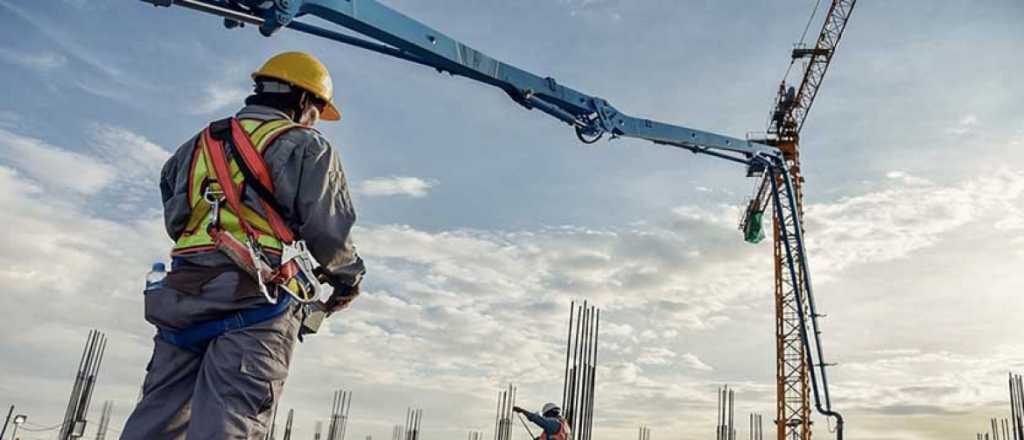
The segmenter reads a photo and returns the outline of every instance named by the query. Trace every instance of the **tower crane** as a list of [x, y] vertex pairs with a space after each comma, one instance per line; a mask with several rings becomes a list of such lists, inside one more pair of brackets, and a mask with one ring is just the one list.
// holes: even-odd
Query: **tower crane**
[[[802, 218], [803, 178], [800, 161], [800, 132], [822, 83], [857, 0], [832, 0], [814, 47], [799, 46], [793, 49], [787, 76], [799, 61], [804, 61], [803, 77], [797, 86], [789, 85], [785, 77], [780, 84], [770, 116], [766, 139], [760, 141], [778, 148], [792, 182], [794, 198], [783, 200], [783, 205], [792, 200], [795, 205], [774, 210], [773, 234], [775, 278], [774, 283], [776, 346], [776, 422], [778, 440], [809, 440], [811, 436], [811, 408], [809, 395], [812, 391], [816, 401], [821, 402], [817, 410], [827, 413], [831, 410], [831, 400], [827, 384], [826, 363], [812, 363], [807, 350], [817, 350], [820, 359], [821, 342], [813, 296], [804, 291], [804, 284], [793, 282], [784, 269], [788, 266], [785, 241], [792, 235], [796, 215]], [[764, 236], [760, 229], [763, 212], [770, 204], [771, 180], [778, 180], [779, 175], [763, 174], [740, 225], [748, 241], [758, 241]], [[803, 317], [809, 314], [813, 325], [813, 333], [808, 345], [801, 334], [804, 323]], [[798, 264], [796, 279], [810, 277]], [[820, 376], [821, 387], [815, 380]]]
[[[800, 114], [787, 107], [786, 119], [777, 126], [778, 134], [765, 144], [632, 116], [621, 112], [604, 99], [564, 86], [551, 77], [542, 77], [498, 60], [374, 0], [141, 0], [156, 6], [179, 6], [222, 17], [227, 28], [239, 28], [247, 24], [256, 26], [261, 34], [268, 37], [286, 28], [383, 54], [490, 85], [502, 90], [514, 101], [527, 109], [536, 109], [569, 125], [582, 143], [593, 143], [607, 135], [611, 138], [635, 138], [745, 165], [748, 175], [764, 175], [763, 185], [749, 212], [762, 212], [769, 205], [777, 217], [785, 220], [785, 227], [776, 228], [776, 275], [799, 294], [791, 295], [792, 340], [805, 365], [823, 368], [803, 368], [801, 377], [811, 379], [817, 412], [835, 419], [838, 439], [843, 438], [843, 417], [831, 407], [812, 287], [799, 212], [799, 168], [794, 166], [796, 135], [831, 57], [831, 46], [821, 43], [809, 53], [811, 60], [823, 60], [817, 82], [803, 86], [797, 102], [806, 104]], [[311, 24], [308, 17], [314, 17], [338, 27]], [[745, 229], [755, 229], [755, 223], [753, 216], [743, 222]]]

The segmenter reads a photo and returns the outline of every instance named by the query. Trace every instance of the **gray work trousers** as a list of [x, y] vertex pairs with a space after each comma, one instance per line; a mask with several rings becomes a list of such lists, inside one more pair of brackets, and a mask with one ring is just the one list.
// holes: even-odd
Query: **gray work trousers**
[[[268, 432], [273, 410], [282, 393], [301, 320], [299, 307], [292, 305], [290, 310], [270, 320], [228, 332], [212, 340], [204, 354], [197, 354], [170, 344], [157, 336], [143, 385], [143, 396], [126, 423], [121, 436], [121, 440], [220, 440], [229, 439], [262, 440]], [[148, 290], [145, 297], [146, 319], [160, 328], [183, 329], [200, 322], [219, 318], [239, 310], [266, 305], [265, 299], [257, 292], [239, 292], [239, 287], [240, 277], [247, 276], [236, 271], [226, 271], [205, 282], [194, 292], [186, 293], [164, 285]]]

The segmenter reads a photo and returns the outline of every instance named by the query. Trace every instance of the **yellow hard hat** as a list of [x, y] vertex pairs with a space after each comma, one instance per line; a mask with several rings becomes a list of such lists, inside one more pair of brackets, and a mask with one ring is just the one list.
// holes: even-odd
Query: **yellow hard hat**
[[339, 120], [341, 115], [339, 111], [332, 101], [333, 91], [333, 83], [327, 68], [317, 59], [311, 55], [303, 52], [285, 52], [274, 56], [265, 62], [261, 68], [251, 75], [254, 80], [259, 77], [270, 78], [286, 82], [309, 92], [327, 103], [320, 117], [325, 120]]

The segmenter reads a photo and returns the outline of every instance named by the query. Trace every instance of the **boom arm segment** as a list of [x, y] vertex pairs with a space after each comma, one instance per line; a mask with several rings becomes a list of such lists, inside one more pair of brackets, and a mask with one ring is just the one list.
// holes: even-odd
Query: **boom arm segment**
[[[528, 109], [537, 109], [574, 127], [580, 140], [591, 144], [607, 133], [614, 137], [637, 138], [747, 164], [756, 156], [777, 157], [779, 152], [774, 147], [694, 129], [630, 116], [619, 111], [605, 100], [559, 84], [553, 77], [542, 77], [497, 60], [374, 0], [278, 0], [271, 2], [263, 0], [142, 0], [160, 6], [178, 5], [225, 17], [230, 28], [242, 23], [258, 24], [261, 34], [270, 35], [285, 27], [407, 60], [459, 76], [466, 77], [502, 89], [514, 100]], [[313, 25], [299, 19], [306, 15], [314, 16], [368, 37], [373, 41]]]

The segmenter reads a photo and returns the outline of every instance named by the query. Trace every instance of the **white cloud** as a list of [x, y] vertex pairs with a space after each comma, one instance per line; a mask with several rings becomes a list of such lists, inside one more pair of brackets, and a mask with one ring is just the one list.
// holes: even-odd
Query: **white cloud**
[[[10, 11], [16, 16], [31, 25], [48, 39], [61, 48], [67, 54], [111, 78], [121, 82], [130, 80], [126, 74], [112, 65], [108, 60], [102, 58], [81, 44], [75, 36], [67, 34], [60, 26], [40, 18], [20, 7], [16, 6], [5, 0], [0, 0], [0, 5]], [[139, 85], [137, 81], [131, 81], [132, 86]]]
[[909, 185], [929, 185], [933, 183], [930, 180], [923, 178], [911, 175], [905, 172], [899, 171], [891, 171], [886, 174], [886, 178], [900, 181], [904, 184]]
[[669, 365], [677, 356], [677, 354], [671, 350], [663, 347], [649, 347], [644, 349], [640, 355], [636, 360], [637, 363], [643, 365]]
[[116, 167], [122, 178], [141, 181], [145, 183], [155, 183], [163, 164], [172, 155], [169, 151], [138, 134], [123, 128], [110, 125], [96, 124], [91, 127], [90, 136], [93, 142], [92, 148], [103, 161]]
[[560, 3], [567, 5], [570, 16], [575, 16], [589, 12], [605, 12], [610, 19], [617, 20], [621, 19], [621, 14], [613, 9], [620, 3], [613, 0], [560, 0]]
[[846, 198], [835, 202], [809, 205], [805, 210], [812, 269], [816, 269], [817, 280], [822, 281], [853, 264], [882, 262], [907, 257], [914, 251], [935, 245], [949, 232], [981, 218], [989, 218], [1010, 228], [1021, 215], [1021, 203], [1024, 198], [1024, 174], [1004, 168], [955, 186], [942, 186], [902, 173], [890, 173], [889, 177], [898, 184], [875, 192]]
[[[100, 396], [122, 400], [117, 404], [123, 409], [129, 408], [137, 390], [151, 331], [141, 319], [131, 319], [139, 316], [141, 279], [149, 263], [166, 254], [168, 243], [162, 236], [162, 221], [155, 213], [132, 220], [114, 222], [94, 216], [82, 200], [91, 196], [44, 188], [4, 165], [0, 167], [0, 223], [5, 226], [5, 244], [0, 249], [0, 282], [7, 298], [16, 298], [17, 305], [0, 309], [0, 321], [17, 330], [0, 334], [3, 363], [9, 376], [0, 382], [0, 391], [8, 395], [18, 393], [19, 407], [36, 412], [41, 422], [56, 417], [46, 409], [52, 406], [51, 396], [66, 395], [85, 333], [89, 328], [99, 328], [110, 334], [112, 343], [107, 352]], [[73, 167], [60, 172], [73, 175]]]
[[[81, 36], [69, 31], [67, 26], [54, 21], [46, 15], [38, 15], [16, 2], [0, 0], [0, 8], [10, 12], [5, 16], [14, 17], [30, 25], [40, 35], [54, 45], [59, 52], [44, 56], [31, 56], [22, 60], [40, 68], [55, 68], [70, 62], [74, 64], [74, 74], [64, 85], [71, 84], [90, 94], [110, 99], [129, 106], [138, 106], [141, 93], [157, 89], [153, 83], [146, 78], [127, 71], [119, 67], [118, 52], [104, 52], [93, 45], [84, 44]], [[89, 5], [93, 10], [110, 6], [92, 0]], [[24, 38], [36, 38], [38, 35], [29, 35]]]
[[1010, 139], [1009, 144], [1012, 146], [1017, 146], [1024, 145], [1024, 129], [1019, 129]]
[[114, 197], [122, 203], [128, 201], [138, 202], [155, 188], [162, 164], [169, 157], [170, 153], [139, 135], [121, 128], [105, 125], [94, 125], [88, 137], [89, 144], [78, 146], [78, 151], [72, 151], [49, 144], [41, 140], [0, 128], [0, 151], [4, 151], [4, 158], [0, 161], [56, 191], [69, 191], [91, 197], [107, 189], [115, 192]]
[[702, 361], [695, 355], [691, 353], [686, 353], [681, 356], [681, 360], [683, 364], [692, 369], [700, 371], [711, 371], [714, 369]]
[[[387, 426], [388, 408], [407, 404], [427, 406], [437, 426], [458, 426], [463, 419], [488, 419], [493, 408], [492, 391], [512, 380], [529, 400], [547, 400], [560, 386], [565, 318], [570, 299], [585, 299], [603, 307], [598, 394], [600, 425], [608, 436], [627, 433], [638, 416], [685, 434], [695, 433], [713, 410], [716, 383], [756, 375], [764, 368], [720, 357], [740, 341], [733, 332], [750, 330], [736, 315], [767, 298], [771, 281], [770, 246], [746, 246], [732, 224], [735, 208], [681, 208], [651, 216], [646, 223], [620, 228], [555, 227], [518, 231], [451, 230], [432, 232], [401, 225], [364, 225], [356, 229], [356, 241], [370, 266], [365, 295], [320, 335], [300, 346], [284, 405], [305, 414], [320, 411], [324, 383], [339, 384], [369, 398], [358, 404], [369, 427]], [[19, 330], [0, 334], [1, 359], [48, 359], [55, 350], [75, 353], [87, 327], [98, 326], [111, 333], [114, 361], [105, 363], [103, 392], [118, 399], [132, 400], [144, 365], [152, 330], [142, 321], [137, 288], [149, 263], [166, 255], [168, 244], [157, 212], [139, 209], [135, 218], [110, 221], [86, 208], [80, 199], [126, 198], [123, 192], [104, 191], [109, 186], [156, 194], [155, 177], [168, 152], [134, 132], [109, 125], [95, 125], [85, 134], [89, 146], [75, 153], [14, 132], [0, 132], [9, 166], [0, 167], [0, 223], [12, 231], [0, 253], [0, 282], [9, 296], [23, 298], [21, 307], [0, 309], [0, 320]], [[837, 281], [857, 266], [908, 257], [924, 249], [940, 249], [943, 239], [972, 223], [998, 224], [1019, 216], [1024, 194], [1024, 174], [1005, 170], [947, 187], [895, 171], [878, 191], [807, 206], [813, 270]], [[870, 416], [873, 400], [898, 413], [936, 412], [967, 406], [981, 410], [997, 391], [988, 381], [982, 357], [947, 351], [906, 350], [887, 347], [845, 360], [835, 391], [852, 410]], [[68, 371], [56, 362], [30, 361], [17, 364], [0, 391], [44, 408], [44, 397], [64, 393]], [[41, 175], [42, 170], [75, 169], [82, 163], [111, 167], [84, 195], [48, 189], [69, 184], [63, 178]], [[736, 385], [751, 410], [771, 406], [770, 371], [763, 379]], [[1021, 361], [1018, 350], [1005, 349], [998, 368]], [[61, 319], [41, 320], [23, 310], [48, 310]], [[45, 392], [31, 397], [12, 385], [28, 383]], [[35, 169], [10, 160], [14, 156], [37, 156]], [[455, 435], [456, 428], [438, 428], [439, 435]], [[773, 348], [759, 346], [767, 360]], [[934, 407], [914, 406], [928, 398]], [[48, 295], [34, 295], [44, 285]], [[957, 371], [980, 371], [963, 377]]]
[[241, 107], [245, 98], [251, 93], [250, 89], [232, 84], [213, 84], [207, 85], [204, 89], [204, 94], [192, 110], [193, 114], [207, 114], [215, 112], [231, 107]]
[[0, 60], [33, 70], [40, 71], [49, 71], [64, 66], [67, 62], [67, 58], [63, 55], [51, 52], [45, 52], [29, 53], [19, 52], [6, 48], [0, 48]]
[[979, 396], [998, 396], [1004, 393], [1007, 369], [1014, 365], [1021, 366], [1021, 347], [997, 346], [978, 355], [971, 356], [947, 351], [931, 351], [909, 350], [873, 356], [867, 359], [842, 364], [843, 375], [856, 378], [845, 382], [841, 385], [844, 397], [852, 407], [871, 412], [890, 412], [894, 415], [901, 415], [895, 411], [901, 411], [905, 414], [927, 414], [938, 415], [990, 408], [994, 402]]
[[88, 194], [96, 193], [114, 180], [116, 173], [115, 168], [92, 157], [56, 147], [36, 139], [20, 135], [0, 128], [0, 151], [4, 151], [4, 161], [22, 170], [34, 179], [53, 186], [57, 190]]
[[973, 114], [967, 114], [962, 117], [955, 126], [948, 128], [947, 132], [956, 136], [962, 136], [972, 132], [979, 122], [978, 117]]
[[370, 197], [403, 195], [415, 198], [425, 197], [432, 188], [436, 186], [439, 182], [432, 180], [426, 180], [416, 177], [409, 177], [393, 176], [391, 177], [383, 177], [368, 179], [359, 183], [356, 189], [357, 193]]
[[[151, 262], [165, 258], [169, 243], [163, 232], [163, 223], [155, 204], [139, 203], [136, 209], [116, 210], [117, 221], [108, 219], [109, 210], [132, 199], [130, 188], [137, 187], [142, 174], [153, 173], [152, 165], [161, 159], [163, 150], [128, 130], [98, 125], [85, 137], [91, 143], [73, 152], [18, 133], [0, 129], [0, 189], [0, 222], [6, 232], [0, 254], [0, 282], [9, 298], [17, 298], [18, 306], [0, 309], [0, 321], [17, 330], [0, 335], [4, 363], [10, 376], [0, 383], [0, 392], [10, 395], [30, 384], [32, 392], [19, 397], [19, 407], [38, 414], [43, 421], [55, 416], [45, 409], [53, 405], [47, 396], [65, 395], [86, 330], [99, 327], [111, 337], [103, 375], [104, 397], [117, 400], [121, 413], [130, 407], [138, 389], [151, 329], [139, 318], [141, 278]], [[26, 359], [46, 359], [40, 363], [22, 362]]]

